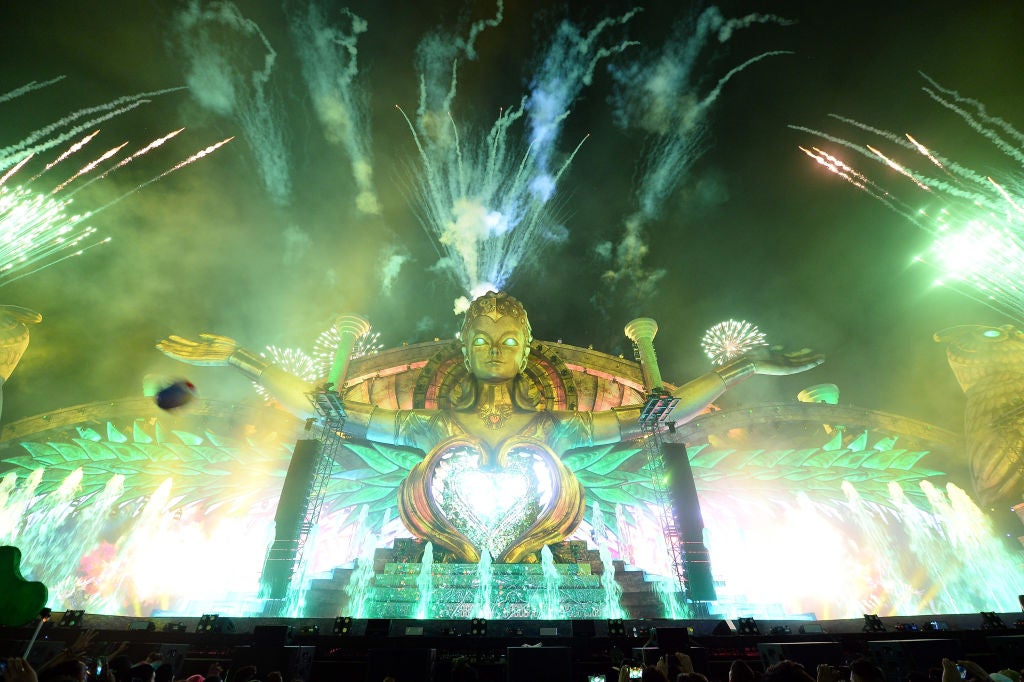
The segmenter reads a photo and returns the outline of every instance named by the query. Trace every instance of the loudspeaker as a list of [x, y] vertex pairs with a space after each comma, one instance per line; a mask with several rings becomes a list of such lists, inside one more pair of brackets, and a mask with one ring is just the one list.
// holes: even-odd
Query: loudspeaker
[[390, 619], [369, 619], [366, 621], [365, 636], [370, 637], [381, 637], [385, 638], [389, 636], [391, 623]]
[[868, 641], [868, 652], [882, 670], [887, 679], [905, 679], [909, 672], [917, 670], [925, 672], [943, 658], [957, 659], [962, 658], [962, 645], [959, 639], [915, 639], [905, 640]]
[[816, 666], [820, 664], [839, 666], [844, 664], [843, 646], [837, 642], [794, 642], [792, 643], [758, 643], [758, 649], [762, 663], [766, 667], [783, 660], [791, 660], [801, 664], [809, 671], [816, 670]]
[[283, 647], [291, 643], [293, 633], [293, 629], [289, 626], [285, 625], [258, 625], [253, 627], [253, 644], [257, 647]]
[[434, 681], [434, 669], [436, 654], [436, 649], [372, 649], [368, 651], [366, 681], [378, 682], [387, 677], [393, 677], [399, 682], [403, 682], [412, 680], [430, 682]]
[[999, 669], [1007, 668], [1020, 669], [1024, 664], [1024, 635], [1006, 635], [1004, 636], [990, 636], [986, 638], [989, 648], [997, 657]]
[[507, 647], [508, 676], [506, 682], [562, 682], [571, 679], [572, 663], [569, 647], [531, 647]]
[[674, 657], [674, 653], [679, 652], [687, 653], [690, 648], [690, 637], [688, 628], [682, 627], [659, 627], [656, 629], [657, 637], [657, 643], [662, 655], [668, 655], [671, 661]]
[[189, 649], [189, 644], [174, 644], [161, 644], [159, 650], [159, 654], [163, 662], [162, 665], [170, 665], [174, 679], [179, 679], [179, 675], [183, 666], [184, 660], [188, 653]]
[[585, 638], [594, 637], [596, 633], [596, 629], [594, 621], [588, 620], [573, 620], [571, 623], [571, 628], [572, 636], [578, 638]]

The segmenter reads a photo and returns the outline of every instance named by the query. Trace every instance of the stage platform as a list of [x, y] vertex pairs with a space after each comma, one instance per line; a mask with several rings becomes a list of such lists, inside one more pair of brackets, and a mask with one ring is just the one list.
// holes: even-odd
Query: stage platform
[[[97, 631], [89, 655], [103, 657], [124, 641], [128, 655], [138, 661], [155, 652], [175, 668], [175, 680], [206, 671], [216, 662], [229, 671], [256, 664], [260, 675], [279, 669], [287, 682], [298, 679], [310, 682], [344, 680], [381, 682], [388, 674], [398, 681], [449, 680], [454, 662], [463, 658], [478, 670], [481, 680], [500, 682], [557, 680], [589, 682], [604, 675], [609, 682], [617, 680], [615, 668], [627, 661], [652, 663], [661, 655], [683, 650], [693, 658], [696, 669], [715, 681], [726, 680], [729, 664], [741, 659], [758, 671], [781, 659], [797, 660], [812, 671], [819, 662], [839, 666], [864, 655], [873, 659], [885, 672], [889, 682], [902, 682], [909, 672], [937, 667], [942, 657], [971, 659], [990, 670], [1024, 667], [1024, 620], [1018, 612], [993, 614], [1007, 627], [995, 627], [980, 614], [951, 614], [908, 618], [890, 617], [878, 619], [884, 630], [865, 632], [865, 619], [824, 621], [682, 620], [442, 620], [315, 618], [310, 619], [205, 617], [177, 618], [139, 618], [85, 614], [76, 627], [61, 626], [62, 613], [55, 613], [40, 631], [29, 660], [37, 664], [60, 652], [85, 629]], [[17, 628], [0, 628], [0, 657], [21, 655], [37, 626], [32, 624]]]

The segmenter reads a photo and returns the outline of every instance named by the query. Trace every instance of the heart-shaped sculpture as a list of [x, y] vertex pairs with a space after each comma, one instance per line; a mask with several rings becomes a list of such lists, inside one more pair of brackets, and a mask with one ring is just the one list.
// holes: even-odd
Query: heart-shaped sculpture
[[399, 512], [404, 523], [413, 533], [449, 549], [465, 561], [477, 562], [485, 550], [495, 561], [515, 563], [549, 543], [562, 540], [572, 532], [582, 519], [584, 503], [582, 486], [554, 453], [541, 441], [523, 437], [514, 437], [505, 442], [496, 453], [487, 451], [480, 441], [466, 436], [457, 436], [439, 444], [425, 459], [414, 467], [399, 488]]

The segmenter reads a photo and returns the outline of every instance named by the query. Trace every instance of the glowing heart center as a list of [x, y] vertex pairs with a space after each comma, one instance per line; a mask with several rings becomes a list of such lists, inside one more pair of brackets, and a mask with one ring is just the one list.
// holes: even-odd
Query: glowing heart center
[[434, 472], [430, 487], [434, 505], [453, 527], [467, 539], [482, 554], [485, 550], [493, 557], [498, 557], [515, 544], [537, 521], [550, 495], [550, 473], [546, 464], [534, 457], [532, 452], [516, 452], [502, 468], [480, 468], [481, 456], [476, 448], [463, 447], [448, 451]]

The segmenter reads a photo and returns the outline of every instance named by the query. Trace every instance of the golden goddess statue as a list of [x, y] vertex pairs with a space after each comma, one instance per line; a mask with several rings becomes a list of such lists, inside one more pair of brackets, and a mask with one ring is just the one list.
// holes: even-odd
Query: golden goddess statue
[[[461, 331], [462, 352], [471, 378], [453, 397], [451, 408], [392, 410], [346, 400], [344, 432], [351, 437], [417, 449], [426, 454], [399, 486], [398, 513], [411, 533], [453, 551], [462, 561], [477, 562], [486, 550], [495, 561], [512, 563], [524, 560], [545, 545], [566, 539], [583, 519], [584, 497], [582, 485], [562, 463], [561, 455], [574, 448], [614, 443], [639, 436], [640, 405], [595, 412], [545, 409], [521, 374], [527, 365], [533, 335], [527, 314], [520, 302], [508, 294], [490, 292], [472, 301]], [[198, 342], [173, 335], [156, 346], [168, 356], [193, 365], [231, 365], [263, 384], [287, 409], [304, 418], [314, 416], [308, 396], [315, 388], [225, 337], [203, 333]], [[805, 350], [790, 355], [762, 347], [683, 385], [672, 393], [680, 401], [668, 419], [678, 423], [693, 418], [732, 385], [754, 374], [790, 375], [820, 365], [824, 358]]]

